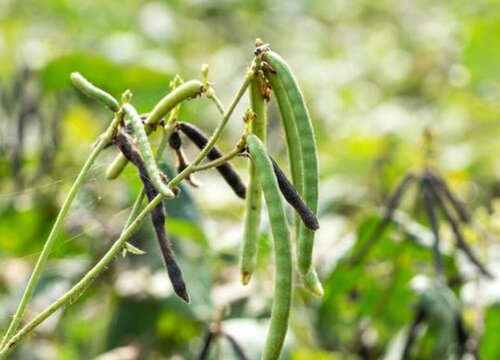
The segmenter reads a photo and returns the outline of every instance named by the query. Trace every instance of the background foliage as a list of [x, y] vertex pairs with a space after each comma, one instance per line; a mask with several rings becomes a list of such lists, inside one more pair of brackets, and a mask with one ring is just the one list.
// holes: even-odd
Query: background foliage
[[[297, 285], [285, 359], [397, 359], [419, 300], [418, 284], [435, 276], [431, 253], [424, 240], [429, 238], [429, 228], [412, 196], [405, 200], [400, 215], [408, 219], [406, 226], [393, 225], [359, 266], [348, 267], [345, 261], [358, 240], [365, 238], [376, 222], [380, 207], [406, 172], [420, 168], [427, 159], [442, 173], [490, 235], [482, 238], [467, 228], [466, 239], [493, 273], [499, 273], [500, 185], [499, 141], [500, 125], [500, 4], [494, 0], [440, 2], [430, 1], [346, 1], [163, 1], [57, 0], [31, 1], [0, 0], [0, 329], [3, 333], [65, 194], [94, 141], [109, 121], [109, 113], [71, 88], [68, 75], [75, 70], [118, 97], [128, 87], [139, 110], [146, 112], [165, 94], [170, 80], [177, 72], [186, 79], [200, 78], [200, 65], [208, 62], [215, 88], [226, 105], [237, 88], [251, 59], [254, 39], [260, 37], [291, 63], [304, 92], [314, 121], [321, 165], [320, 229], [317, 234], [316, 259], [325, 288], [324, 299], [313, 299]], [[201, 336], [223, 307], [223, 328], [237, 339], [252, 359], [260, 352], [272, 300], [271, 263], [267, 222], [262, 229], [258, 272], [248, 289], [240, 285], [237, 264], [244, 206], [212, 171], [198, 175], [204, 186], [200, 190], [184, 189], [180, 198], [168, 204], [168, 226], [190, 290], [192, 304], [186, 305], [173, 296], [148, 223], [133, 237], [133, 243], [147, 251], [147, 255], [121, 258], [70, 307], [56, 314], [11, 357], [19, 359], [89, 359], [106, 353], [114, 359], [194, 358], [201, 348]], [[132, 168], [114, 183], [103, 179], [106, 165], [115, 153], [110, 149], [98, 162], [78, 196], [28, 311], [30, 317], [70, 287], [106, 250], [118, 234], [140, 184]], [[480, 279], [472, 266], [453, 249], [449, 227], [442, 225], [447, 269], [459, 279], [452, 287], [461, 305], [461, 313], [483, 359], [500, 359], [500, 344], [496, 338], [500, 325], [500, 281]], [[182, 108], [180, 117], [210, 131], [220, 118], [207, 100], [191, 101]], [[270, 106], [269, 146], [271, 153], [284, 160], [284, 147], [276, 107]], [[430, 324], [415, 346], [414, 358], [431, 358], [438, 338]], [[221, 148], [231, 149], [243, 127], [240, 120], [246, 105], [242, 103], [225, 132]], [[423, 151], [422, 134], [427, 127], [434, 135], [430, 156]], [[220, 344], [221, 359], [232, 358], [224, 342]], [[246, 161], [238, 158], [234, 164], [245, 173]], [[166, 154], [163, 167], [173, 164], [171, 153]]]

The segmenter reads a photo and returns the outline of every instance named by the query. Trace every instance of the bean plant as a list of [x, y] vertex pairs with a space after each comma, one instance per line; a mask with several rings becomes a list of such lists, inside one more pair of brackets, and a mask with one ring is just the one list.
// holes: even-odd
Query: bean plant
[[[270, 324], [261, 359], [279, 359], [287, 332], [293, 286], [292, 239], [297, 240], [297, 268], [304, 287], [317, 296], [322, 296], [323, 290], [312, 262], [314, 232], [320, 227], [316, 216], [318, 199], [318, 163], [313, 128], [303, 95], [291, 70], [283, 58], [257, 39], [253, 57], [241, 86], [226, 110], [221, 103], [208, 79], [208, 66], [202, 65], [202, 80], [183, 81], [177, 76], [171, 83], [171, 91], [160, 100], [147, 115], [139, 115], [132, 102], [132, 91], [126, 90], [119, 101], [103, 90], [96, 87], [78, 73], [71, 74], [71, 81], [80, 91], [103, 105], [114, 114], [106, 131], [101, 134], [67, 195], [32, 273], [14, 316], [0, 344], [0, 359], [5, 359], [24, 339], [57, 310], [72, 304], [121, 252], [140, 255], [142, 251], [127, 241], [145, 219], [150, 215], [162, 256], [175, 293], [185, 302], [190, 303], [189, 286], [184, 279], [165, 228], [165, 212], [163, 201], [176, 197], [179, 193], [179, 185], [183, 180], [193, 186], [199, 186], [193, 176], [197, 172], [215, 168], [238, 197], [247, 200], [240, 260], [241, 281], [244, 286], [250, 282], [256, 263], [263, 195], [272, 230], [275, 258], [275, 284]], [[121, 234], [101, 259], [67, 292], [22, 327], [25, 311], [74, 199], [93, 163], [101, 153], [112, 146], [121, 151], [105, 172], [108, 180], [117, 179], [129, 162], [135, 167], [143, 188], [137, 197]], [[291, 182], [277, 163], [268, 154], [266, 148], [266, 108], [272, 93], [275, 97], [280, 111], [288, 151]], [[181, 104], [188, 100], [206, 96], [216, 106], [222, 118], [210, 137], [194, 126], [178, 118]], [[215, 146], [238, 104], [248, 89], [250, 96], [250, 106], [244, 114], [245, 128], [234, 149], [224, 154]], [[156, 165], [168, 144], [173, 149], [177, 160], [177, 174], [170, 179]], [[249, 158], [249, 183], [247, 187], [229, 161], [238, 156]], [[200, 152], [193, 161], [188, 160], [182, 149], [184, 137], [199, 148]], [[148, 138], [152, 132], [161, 132], [162, 139], [154, 154]], [[293, 227], [288, 223], [284, 199], [295, 211]], [[236, 344], [236, 353], [244, 353]], [[144, 196], [148, 203], [143, 207]]]

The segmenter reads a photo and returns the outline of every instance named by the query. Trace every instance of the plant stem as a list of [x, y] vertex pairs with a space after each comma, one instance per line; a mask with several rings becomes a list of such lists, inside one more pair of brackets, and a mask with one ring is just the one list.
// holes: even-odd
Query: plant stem
[[[169, 121], [163, 130], [162, 138], [155, 154], [155, 162], [159, 162], [163, 153], [168, 142], [168, 139], [173, 131], [173, 126], [170, 126], [172, 121], [172, 115]], [[131, 224], [134, 219], [139, 212], [141, 205], [145, 195], [145, 191], [144, 187], [142, 187], [135, 201], [130, 214], [124, 227], [124, 229], [128, 228]], [[172, 112], [174, 113], [175, 108]], [[180, 107], [178, 105], [177, 109]]]
[[224, 106], [222, 104], [220, 100], [212, 87], [211, 88], [210, 86], [206, 92], [207, 99], [208, 98], [214, 103], [218, 110], [221, 115], [223, 115], [225, 112]]
[[[122, 249], [125, 242], [139, 226], [144, 219], [163, 199], [163, 195], [159, 194], [148, 204], [122, 233], [119, 238], [101, 259], [84, 277], [67, 292], [38, 315], [18, 332], [18, 333], [7, 342], [0, 352], [0, 359], [3, 360], [13, 349], [19, 343], [42, 322], [62, 306], [70, 304], [75, 301], [99, 274], [107, 268], [107, 266]], [[134, 208], [129, 216], [129, 220], [132, 216], [136, 207], [134, 204]], [[136, 201], [136, 204], [141, 204]]]
[[227, 153], [223, 156], [205, 164], [198, 166], [193, 169], [193, 172], [196, 172], [210, 169], [222, 165], [240, 154], [241, 154], [244, 147], [244, 143], [241, 147], [239, 143], [234, 149]]
[[27, 304], [31, 297], [41, 273], [56, 239], [58, 233], [63, 225], [64, 220], [78, 191], [82, 184], [84, 179], [90, 168], [100, 153], [110, 142], [114, 132], [119, 122], [120, 116], [117, 114], [105, 134], [101, 137], [82, 168], [65, 199], [54, 224], [37, 261], [17, 309], [6, 333], [3, 338], [0, 348], [4, 347], [9, 340], [18, 328], [26, 308]]

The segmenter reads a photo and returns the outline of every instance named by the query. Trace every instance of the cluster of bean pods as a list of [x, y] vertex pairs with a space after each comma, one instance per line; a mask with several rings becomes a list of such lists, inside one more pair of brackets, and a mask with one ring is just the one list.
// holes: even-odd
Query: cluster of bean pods
[[[159, 127], [163, 127], [164, 135], [177, 157], [177, 173], [187, 175], [181, 178], [197, 188], [198, 184], [192, 175], [196, 171], [214, 167], [221, 175], [237, 196], [246, 200], [243, 240], [240, 259], [241, 280], [244, 285], [248, 284], [256, 266], [263, 197], [264, 197], [271, 226], [275, 253], [275, 291], [268, 334], [262, 356], [266, 360], [279, 358], [287, 332], [291, 305], [293, 276], [292, 233], [297, 240], [297, 268], [304, 287], [316, 296], [322, 296], [323, 290], [312, 262], [314, 232], [320, 227], [316, 216], [318, 200], [318, 164], [314, 134], [309, 114], [302, 93], [290, 68], [280, 56], [269, 49], [267, 44], [257, 41], [252, 68], [247, 75], [246, 83], [250, 90], [250, 111], [245, 114], [246, 127], [240, 141], [232, 153], [223, 154], [200, 129], [186, 122], [177, 120], [178, 108], [183, 101], [206, 93], [210, 97], [208, 83], [195, 80], [179, 84], [155, 106], [151, 113], [141, 118], [126, 96], [121, 104], [109, 94], [97, 88], [77, 73], [72, 74], [72, 81], [84, 93], [105, 105], [119, 116], [119, 123], [111, 141], [121, 152], [107, 170], [107, 179], [116, 179], [130, 161], [137, 169], [148, 201], [152, 201], [160, 194], [167, 199], [177, 196], [178, 189], [169, 185], [169, 180], [159, 169], [147, 136]], [[268, 154], [265, 148], [267, 115], [266, 110], [271, 92], [275, 95], [286, 138], [291, 176], [291, 181]], [[163, 258], [175, 293], [189, 303], [188, 291], [165, 229], [165, 211], [161, 202], [151, 212], [152, 221]], [[250, 177], [248, 189], [228, 160], [242, 153], [248, 154], [250, 160]], [[210, 162], [197, 168], [198, 162], [190, 164], [182, 149], [183, 142], [181, 134], [199, 148]], [[293, 232], [287, 219], [284, 199], [295, 209]], [[162, 120], [169, 112], [171, 117], [167, 122]]]

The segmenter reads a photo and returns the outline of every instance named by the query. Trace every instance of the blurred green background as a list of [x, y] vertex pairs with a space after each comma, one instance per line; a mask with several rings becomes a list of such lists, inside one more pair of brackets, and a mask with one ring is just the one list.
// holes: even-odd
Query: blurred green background
[[[465, 239], [493, 273], [500, 274], [500, 201], [500, 141], [500, 3], [495, 0], [459, 1], [362, 0], [304, 1], [164, 1], [54, 0], [32, 1], [0, 0], [0, 333], [4, 332], [22, 293], [25, 284], [65, 196], [96, 139], [110, 121], [110, 112], [78, 93], [70, 84], [69, 74], [76, 70], [117, 97], [128, 88], [134, 93], [133, 104], [145, 113], [167, 92], [169, 82], [177, 72], [186, 80], [200, 77], [200, 64], [209, 63], [211, 81], [224, 104], [228, 104], [241, 82], [252, 56], [254, 38], [260, 37], [289, 62], [305, 94], [317, 136], [321, 172], [320, 221], [314, 259], [326, 291], [322, 299], [312, 298], [296, 280], [292, 314], [283, 359], [399, 359], [410, 327], [420, 307], [429, 305], [431, 321], [420, 327], [411, 354], [412, 359], [455, 359], [457, 355], [442, 355], [440, 344], [455, 344], [454, 332], [444, 332], [440, 315], [456, 306], [469, 336], [464, 350], [471, 358], [500, 359], [500, 281], [484, 279], [454, 246], [450, 227], [441, 222], [446, 271], [452, 293], [441, 297], [423, 289], [434, 276], [432, 253], [426, 241], [431, 234], [415, 190], [404, 201], [398, 213], [406, 222], [391, 225], [362, 263], [350, 268], [345, 261], [379, 220], [383, 204], [404, 175], [430, 161], [470, 209], [475, 220], [488, 234], [481, 236], [466, 226]], [[120, 257], [73, 305], [53, 315], [12, 355], [12, 359], [192, 359], [201, 351], [203, 333], [224, 308], [221, 327], [237, 340], [252, 360], [260, 355], [271, 307], [273, 264], [267, 219], [262, 226], [258, 271], [247, 288], [239, 283], [238, 260], [244, 205], [225, 185], [212, 170], [196, 176], [204, 184], [200, 189], [184, 188], [180, 198], [168, 203], [168, 224], [193, 302], [188, 306], [173, 295], [148, 220], [133, 237], [132, 243], [147, 251], [147, 255]], [[118, 236], [140, 184], [131, 167], [117, 181], [106, 181], [104, 171], [117, 150], [109, 149], [98, 160], [77, 197], [26, 315], [29, 319], [62, 294], [100, 258]], [[179, 117], [210, 132], [221, 118], [207, 99], [186, 102]], [[282, 163], [286, 163], [284, 141], [274, 101], [269, 108], [269, 149]], [[221, 149], [230, 150], [244, 127], [241, 119], [248, 102], [245, 97], [222, 136]], [[234, 356], [226, 341], [218, 341], [210, 358], [230, 359]], [[426, 129], [434, 135], [431, 146], [424, 147], [423, 134]], [[247, 179], [245, 158], [233, 161]], [[165, 169], [175, 161], [168, 150], [162, 164]], [[196, 152], [190, 147], [186, 152], [191, 159]]]

